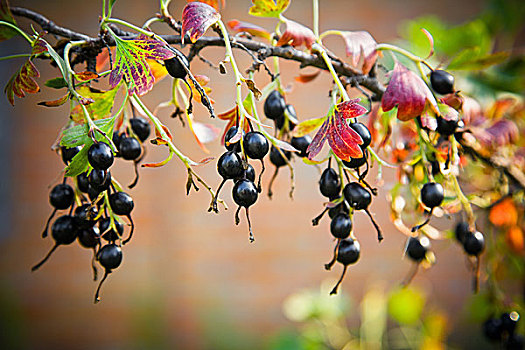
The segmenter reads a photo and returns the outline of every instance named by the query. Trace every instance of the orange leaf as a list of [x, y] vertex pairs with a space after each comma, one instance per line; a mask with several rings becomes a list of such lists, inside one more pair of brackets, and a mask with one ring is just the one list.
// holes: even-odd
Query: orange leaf
[[147, 62], [155, 79], [154, 83], [156, 83], [163, 79], [163, 78], [167, 76], [168, 73], [164, 65], [163, 65], [159, 63], [155, 60], [150, 59], [146, 59]]
[[283, 46], [288, 44], [294, 47], [298, 47], [303, 45], [310, 49], [315, 41], [316, 39], [314, 34], [311, 29], [308, 28], [303, 25], [298, 23], [291, 20], [285, 20], [286, 30], [281, 36], [277, 43], [277, 46]]
[[93, 79], [95, 79], [99, 77], [99, 75], [93, 72], [87, 71], [83, 71], [85, 72], [75, 73], [75, 78], [80, 81], [82, 82], [87, 81]]
[[316, 71], [309, 73], [300, 73], [300, 75], [296, 77], [295, 78], [296, 81], [303, 83], [307, 83], [314, 80], [320, 73], [320, 70], [316, 70]]
[[512, 226], [506, 233], [505, 237], [508, 245], [510, 249], [516, 253], [521, 254], [525, 253], [524, 252], [525, 244], [524, 240], [524, 236], [523, 232], [520, 227], [516, 226]]
[[67, 94], [56, 100], [50, 101], [43, 101], [38, 103], [38, 105], [46, 106], [47, 107], [57, 107], [62, 105], [68, 100], [69, 96], [69, 94]]
[[502, 201], [491, 208], [489, 216], [489, 219], [492, 224], [496, 226], [513, 226], [517, 224], [518, 218], [518, 213], [514, 203], [511, 198], [507, 198]]
[[230, 28], [238, 33], [245, 32], [257, 37], [261, 37], [270, 40], [271, 36], [269, 32], [265, 29], [254, 24], [242, 21], [236, 20], [232, 20], [227, 23]]

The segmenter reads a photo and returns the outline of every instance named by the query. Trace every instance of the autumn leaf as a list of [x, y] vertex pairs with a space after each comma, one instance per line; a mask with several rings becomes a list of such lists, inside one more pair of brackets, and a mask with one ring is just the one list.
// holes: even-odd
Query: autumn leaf
[[48, 107], [58, 107], [62, 105], [67, 101], [69, 97], [69, 93], [56, 100], [48, 101], [43, 101], [38, 103], [38, 105], [40, 105]]
[[122, 39], [113, 35], [116, 43], [116, 56], [114, 64], [114, 68], [111, 72], [109, 82], [112, 88], [118, 85], [123, 77], [128, 85], [128, 92], [130, 96], [136, 93], [140, 96], [152, 89], [154, 81], [154, 77], [148, 64], [146, 59], [165, 60], [176, 56], [166, 45], [165, 43], [141, 34], [135, 39]]
[[436, 101], [429, 88], [421, 78], [401, 64], [396, 63], [389, 83], [382, 99], [381, 107], [385, 112], [390, 110], [397, 106], [398, 107], [397, 118], [402, 121], [408, 121], [422, 114], [426, 108], [431, 108], [434, 112], [439, 113]]
[[489, 220], [493, 225], [498, 226], [513, 226], [517, 224], [518, 220], [518, 213], [515, 204], [511, 198], [506, 198], [492, 207], [489, 214]]
[[96, 73], [88, 71], [83, 71], [85, 72], [75, 73], [75, 78], [81, 82], [83, 82], [94, 79], [98, 78], [100, 76]]
[[376, 49], [377, 43], [370, 33], [366, 31], [342, 31], [338, 33], [343, 37], [346, 47], [346, 54], [351, 60], [352, 65], [358, 68], [359, 60], [363, 60], [362, 70], [363, 74], [368, 74], [377, 60], [378, 54]]
[[314, 33], [308, 28], [296, 22], [289, 20], [285, 21], [286, 28], [285, 32], [282, 34], [277, 43], [277, 46], [290, 45], [294, 47], [298, 47], [303, 45], [310, 49], [312, 45], [316, 40]]
[[[198, 2], [204, 3], [211, 6], [217, 10], [218, 12], [219, 10], [219, 0], [201, 0]], [[220, 0], [220, 3], [223, 9], [225, 6], [225, 0]], [[193, 2], [197, 0], [195, 0], [187, 0], [187, 2]]]
[[293, 131], [294, 138], [295, 137], [301, 137], [306, 135], [320, 127], [322, 124], [326, 119], [326, 117], [322, 117], [320, 118], [316, 118], [310, 119], [303, 121], [297, 125]]
[[162, 79], [168, 75], [168, 73], [164, 65], [160, 64], [157, 60], [150, 59], [146, 59], [147, 62], [153, 75], [155, 80], [154, 83], [156, 83], [162, 80]]
[[336, 156], [343, 160], [348, 161], [352, 158], [359, 158], [363, 156], [363, 152], [359, 145], [363, 144], [363, 141], [358, 133], [349, 126], [347, 118], [355, 118], [366, 113], [366, 109], [362, 106], [358, 104], [359, 99], [355, 99], [348, 101], [342, 102], [335, 107], [333, 115], [330, 115], [317, 132], [307, 150], [309, 160], [312, 160], [321, 150], [325, 141], [327, 140], [332, 150]]
[[[216, 102], [208, 96], [211, 94], [212, 89], [211, 88], [207, 86], [210, 82], [210, 78], [204, 75], [195, 75], [195, 79], [203, 89], [206, 94], [210, 100], [211, 104]], [[194, 100], [200, 103], [202, 99], [202, 98], [193, 81], [189, 80], [188, 83], [192, 90]]]
[[186, 34], [188, 34], [191, 42], [194, 43], [203, 35], [209, 27], [219, 21], [221, 16], [216, 10], [216, 9], [209, 5], [201, 2], [190, 2], [184, 7], [182, 15], [182, 32], [181, 34], [183, 41]]
[[301, 72], [299, 76], [295, 77], [296, 82], [307, 83], [311, 81], [312, 81], [320, 74], [321, 70], [316, 70], [316, 71], [309, 73], [307, 73]]
[[[77, 88], [77, 92], [85, 99], [90, 99], [94, 101], [86, 106], [92, 120], [97, 120], [106, 118], [111, 112], [118, 88], [113, 89], [108, 91], [104, 91], [86, 86], [81, 86]], [[81, 124], [85, 122], [85, 118], [81, 106], [77, 105], [70, 111], [70, 118], [77, 123]]]
[[243, 32], [248, 33], [256, 37], [266, 38], [264, 39], [270, 40], [271, 36], [269, 32], [265, 29], [259, 26], [247, 22], [236, 20], [232, 20], [227, 22], [228, 26], [234, 31], [238, 33], [242, 33]]
[[[16, 22], [10, 10], [10, 6], [8, 0], [0, 0], [0, 20], [6, 22], [16, 25]], [[3, 41], [9, 39], [14, 36], [18, 34], [15, 30], [4, 25], [0, 25], [0, 41]]]
[[[222, 120], [227, 120], [228, 122], [224, 130], [223, 134], [221, 138], [221, 144], [224, 145], [225, 140], [225, 136], [227, 132], [232, 126], [239, 125], [239, 110], [237, 104], [236, 106], [229, 110], [223, 113], [218, 115], [218, 118]], [[249, 133], [250, 129], [248, 123], [244, 122], [244, 131]]]
[[481, 143], [484, 147], [491, 148], [514, 144], [519, 139], [520, 133], [518, 128], [514, 121], [506, 119], [502, 119], [495, 121], [491, 121], [478, 127], [471, 127], [470, 130], [480, 144]]
[[507, 244], [511, 249], [514, 252], [518, 254], [522, 254], [524, 253], [525, 245], [524, 234], [523, 232], [519, 226], [511, 226], [507, 231], [505, 236]]
[[263, 17], [274, 17], [278, 18], [280, 14], [284, 12], [290, 4], [290, 0], [252, 0], [252, 6], [249, 10], [249, 14], [254, 16]]

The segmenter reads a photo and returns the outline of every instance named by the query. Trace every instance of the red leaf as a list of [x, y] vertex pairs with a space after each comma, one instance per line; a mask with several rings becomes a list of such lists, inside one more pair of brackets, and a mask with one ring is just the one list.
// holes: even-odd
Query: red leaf
[[344, 116], [344, 114], [336, 110], [335, 115], [328, 131], [328, 140], [329, 144], [336, 156], [343, 160], [348, 161], [352, 158], [361, 158], [363, 155], [362, 151], [359, 145], [363, 144], [363, 140], [357, 132], [350, 127]]
[[245, 32], [257, 37], [266, 38], [264, 39], [270, 40], [271, 35], [267, 30], [259, 26], [247, 22], [236, 20], [232, 20], [227, 23], [229, 27], [233, 30], [238, 33]]
[[326, 140], [328, 132], [329, 126], [329, 119], [327, 119], [321, 126], [310, 144], [307, 149], [308, 159], [311, 160], [320, 152]]
[[346, 119], [351, 118], [355, 118], [364, 114], [367, 112], [366, 108], [365, 108], [357, 103], [360, 101], [359, 97], [358, 99], [354, 99], [347, 101], [342, 102], [337, 105], [336, 106], [336, 110], [340, 112], [342, 117]]
[[[218, 12], [219, 10], [219, 0], [201, 0], [200, 2], [204, 3], [211, 6], [217, 10]], [[223, 9], [225, 6], [225, 0], [220, 0], [220, 2]], [[197, 0], [187, 0], [187, 2], [192, 2]]]
[[377, 60], [378, 54], [376, 49], [377, 43], [370, 33], [366, 31], [344, 31], [340, 33], [346, 43], [346, 53], [351, 59], [352, 64], [357, 67], [360, 60], [363, 58], [362, 73], [367, 75]]
[[289, 20], [285, 21], [286, 26], [286, 30], [282, 35], [277, 43], [277, 46], [290, 45], [294, 47], [298, 47], [304, 44], [309, 50], [315, 41], [315, 36], [313, 32], [308, 28], [296, 22]]
[[206, 31], [209, 27], [215, 23], [220, 19], [220, 15], [214, 8], [207, 4], [199, 2], [190, 2], [184, 7], [182, 17], [182, 38], [184, 38], [185, 34], [189, 34], [190, 40], [193, 43], [197, 41]]
[[50, 101], [43, 101], [38, 103], [38, 105], [46, 106], [47, 107], [57, 107], [62, 105], [68, 100], [69, 96], [69, 94], [67, 94], [56, 100]]
[[320, 73], [321, 71], [319, 70], [317, 70], [311, 73], [300, 73], [300, 75], [296, 77], [295, 78], [296, 81], [303, 83], [307, 83], [314, 80]]
[[4, 90], [7, 96], [8, 101], [14, 106], [14, 96], [21, 98], [25, 97], [25, 93], [35, 93], [41, 90], [40, 89], [34, 78], [38, 78], [40, 76], [39, 72], [33, 63], [29, 60], [24, 63], [20, 70], [13, 75], [6, 85]]
[[[231, 109], [223, 113], [218, 115], [218, 119], [225, 120], [229, 121], [225, 128], [223, 134], [221, 138], [221, 144], [224, 145], [225, 137], [226, 133], [232, 126], [239, 125], [239, 118], [238, 107], [236, 106]], [[245, 133], [250, 131], [249, 126], [247, 122], [245, 122], [244, 125], [244, 129]]]
[[438, 112], [437, 103], [429, 88], [421, 78], [401, 64], [396, 62], [391, 79], [383, 96], [382, 101], [382, 109], [387, 112], [397, 106], [398, 107], [397, 116], [398, 120], [406, 121], [410, 120], [422, 114], [428, 104], [437, 114]]

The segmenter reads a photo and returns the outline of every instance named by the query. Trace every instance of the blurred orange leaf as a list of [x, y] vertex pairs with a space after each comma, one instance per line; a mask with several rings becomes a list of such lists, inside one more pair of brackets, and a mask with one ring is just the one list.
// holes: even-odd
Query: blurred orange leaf
[[296, 77], [295, 78], [296, 81], [303, 83], [307, 83], [314, 80], [320, 73], [322, 71], [318, 70], [310, 73], [300, 73], [300, 75]]
[[491, 208], [489, 215], [489, 219], [492, 224], [496, 226], [513, 226], [517, 224], [518, 218], [518, 213], [514, 203], [511, 198], [507, 198], [502, 201]]
[[519, 226], [512, 226], [506, 233], [506, 241], [509, 246], [515, 253], [522, 254], [524, 253], [525, 244], [524, 240], [524, 236], [523, 232]]
[[245, 32], [257, 37], [266, 38], [264, 39], [270, 40], [271, 35], [267, 30], [261, 27], [248, 22], [241, 21], [233, 19], [227, 23], [229, 27], [233, 30], [238, 33]]

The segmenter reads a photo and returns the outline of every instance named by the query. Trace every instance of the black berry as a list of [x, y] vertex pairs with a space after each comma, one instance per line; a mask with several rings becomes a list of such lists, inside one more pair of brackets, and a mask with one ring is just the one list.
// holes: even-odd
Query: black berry
[[124, 225], [117, 220], [114, 220], [114, 224], [117, 231], [111, 228], [111, 218], [104, 218], [99, 221], [99, 227], [100, 233], [105, 240], [111, 242], [116, 241], [121, 238], [124, 232]]
[[145, 119], [139, 118], [132, 118], [129, 120], [134, 134], [138, 137], [141, 142], [143, 142], [149, 137], [151, 129], [150, 125]]
[[301, 157], [307, 157], [307, 149], [309, 146], [312, 140], [310, 136], [306, 135], [307, 136], [299, 137], [293, 137], [291, 140], [291, 145], [299, 151], [298, 156]]
[[364, 143], [359, 146], [363, 149], [367, 148], [370, 144], [371, 144], [372, 138], [371, 134], [368, 128], [362, 123], [356, 122], [358, 123], [352, 123], [351, 122], [350, 127], [360, 135]]
[[502, 322], [500, 318], [490, 318], [484, 322], [482, 328], [483, 328], [483, 332], [485, 336], [488, 340], [495, 341], [500, 341], [502, 338]]
[[463, 242], [463, 247], [465, 251], [468, 255], [475, 256], [477, 256], [481, 254], [484, 249], [485, 245], [484, 237], [482, 233], [478, 231], [477, 232], [471, 233], [466, 236]]
[[371, 202], [372, 198], [371, 193], [357, 182], [353, 182], [346, 185], [343, 191], [344, 197], [351, 207], [357, 210], [362, 210], [367, 209]]
[[283, 116], [286, 105], [285, 101], [282, 95], [276, 89], [270, 93], [265, 101], [264, 106], [264, 112], [267, 118], [275, 120], [278, 118]]
[[424, 205], [430, 208], [438, 207], [443, 201], [444, 197], [444, 191], [442, 185], [438, 183], [430, 182], [424, 185], [421, 190], [421, 200]]
[[344, 265], [348, 265], [357, 262], [360, 256], [360, 245], [358, 241], [350, 239], [345, 239], [340, 242], [338, 249], [337, 261]]
[[343, 239], [347, 238], [350, 234], [352, 227], [352, 222], [349, 217], [347, 213], [339, 213], [333, 217], [330, 225], [330, 229], [331, 233], [334, 237], [339, 239]]
[[88, 161], [91, 166], [95, 169], [100, 170], [106, 170], [113, 164], [114, 158], [113, 153], [109, 145], [103, 142], [100, 142], [92, 144], [88, 151]]
[[107, 244], [101, 248], [97, 255], [97, 259], [104, 268], [108, 270], [112, 270], [118, 268], [122, 262], [123, 256], [121, 248], [114, 244]]
[[455, 237], [457, 241], [463, 244], [465, 240], [466, 237], [471, 234], [469, 226], [470, 225], [466, 222], [461, 221], [456, 225], [455, 230]]
[[74, 191], [72, 187], [67, 184], [61, 184], [54, 186], [49, 195], [49, 201], [52, 206], [60, 210], [69, 208], [73, 204], [75, 195], [74, 196]]
[[254, 182], [246, 179], [244, 179], [236, 182], [233, 188], [232, 193], [233, 199], [236, 204], [243, 207], [247, 208], [254, 204], [257, 200], [258, 196], [258, 192]]
[[290, 160], [292, 155], [290, 151], [283, 150], [279, 151], [279, 149], [274, 146], [272, 146], [270, 152], [270, 159], [271, 163], [275, 165], [278, 168], [286, 165], [287, 163], [286, 159], [281, 155], [281, 151], [287, 159]]
[[134, 207], [134, 203], [132, 197], [128, 194], [124, 192], [117, 192], [109, 195], [109, 202], [112, 210], [115, 214], [120, 215], [129, 215]]
[[407, 244], [406, 249], [406, 253], [409, 257], [411, 259], [416, 262], [420, 262], [425, 258], [429, 248], [430, 248], [430, 240], [426, 237], [422, 237], [418, 238], [414, 237], [410, 237]]
[[63, 162], [67, 165], [73, 158], [76, 154], [78, 154], [81, 149], [81, 146], [71, 147], [73, 148], [68, 148], [64, 146], [63, 145], [60, 149], [61, 151], [61, 155]]
[[134, 160], [140, 156], [142, 149], [139, 141], [133, 137], [124, 137], [120, 142], [118, 147], [119, 153], [125, 160]]
[[447, 72], [442, 70], [434, 70], [430, 75], [430, 79], [431, 85], [433, 90], [440, 94], [448, 94], [454, 92], [454, 76]]
[[232, 151], [228, 151], [223, 154], [219, 159], [217, 165], [218, 173], [225, 179], [232, 179], [237, 178], [243, 175], [243, 171], [244, 171], [241, 158], [238, 154]]
[[84, 193], [87, 193], [89, 189], [89, 181], [88, 177], [87, 172], [84, 172], [77, 176], [77, 185], [79, 190]]
[[437, 120], [437, 126], [436, 131], [441, 135], [445, 136], [449, 136], [455, 133], [458, 128], [459, 127], [463, 126], [463, 122], [462, 121], [454, 120], [446, 120], [442, 117], [438, 117]]
[[351, 169], [355, 169], [359, 168], [366, 163], [367, 160], [364, 154], [363, 153], [363, 157], [359, 158], [351, 158], [350, 161], [348, 161], [342, 160], [342, 163], [347, 167]]
[[338, 196], [341, 190], [341, 181], [339, 176], [335, 170], [331, 168], [326, 168], [321, 175], [319, 182], [319, 188], [322, 195], [326, 197], [331, 198]]
[[170, 59], [164, 61], [166, 69], [171, 76], [175, 78], [182, 79], [186, 77], [187, 73], [185, 67], [188, 68], [189, 64], [188, 60], [185, 55], [179, 52], [176, 56]]
[[239, 140], [235, 141], [237, 142], [229, 143], [229, 141], [237, 134], [238, 130], [238, 126], [231, 126], [226, 133], [224, 138], [226, 150], [239, 152], [240, 148]]
[[246, 155], [250, 158], [255, 159], [262, 159], [268, 153], [269, 149], [269, 143], [266, 137], [261, 133], [256, 131], [254, 132], [248, 132], [244, 137], [243, 144]]
[[78, 233], [78, 241], [82, 247], [87, 248], [95, 248], [100, 242], [99, 230], [96, 226], [92, 226], [94, 227], [80, 229]]
[[76, 222], [79, 228], [88, 228], [93, 227], [96, 223], [95, 219], [98, 213], [98, 209], [95, 207], [93, 207], [89, 204], [85, 204], [76, 208], [74, 214]]

